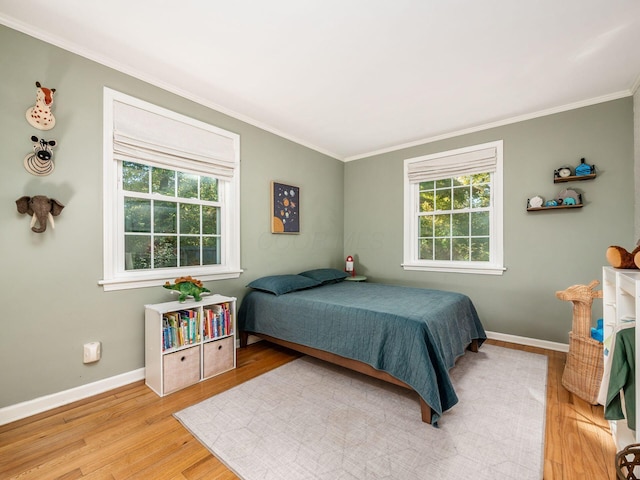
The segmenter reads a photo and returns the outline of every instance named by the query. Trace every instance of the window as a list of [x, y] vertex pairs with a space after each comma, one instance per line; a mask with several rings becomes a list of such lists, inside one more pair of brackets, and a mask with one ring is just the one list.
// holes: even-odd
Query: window
[[203, 280], [236, 278], [240, 275], [239, 200], [239, 137], [235, 134], [105, 88], [104, 105], [104, 278], [100, 283], [108, 290], [161, 285], [180, 276], [190, 275]]
[[404, 253], [403, 267], [407, 270], [461, 272], [487, 274], [500, 274], [504, 271], [502, 247], [502, 140], [471, 147], [405, 160], [404, 167], [405, 186]]

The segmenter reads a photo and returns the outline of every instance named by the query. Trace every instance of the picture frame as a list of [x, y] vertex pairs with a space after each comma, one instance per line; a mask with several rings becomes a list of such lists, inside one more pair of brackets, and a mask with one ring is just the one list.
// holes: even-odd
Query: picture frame
[[271, 233], [276, 234], [300, 234], [300, 188], [296, 186], [274, 181], [271, 181], [271, 200], [270, 204], [271, 228]]

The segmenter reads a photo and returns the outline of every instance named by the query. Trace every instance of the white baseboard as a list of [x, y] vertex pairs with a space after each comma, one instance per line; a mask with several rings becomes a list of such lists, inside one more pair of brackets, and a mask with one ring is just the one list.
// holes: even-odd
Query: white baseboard
[[[0, 425], [2, 425], [64, 405], [116, 388], [141, 380], [145, 379], [145, 368], [136, 370], [74, 388], [6, 407], [0, 409]], [[568, 352], [568, 345], [559, 343], [524, 337], [487, 331], [487, 337], [491, 339], [563, 352]], [[250, 335], [248, 344], [262, 340]]]
[[24, 418], [101, 393], [141, 380], [145, 378], [145, 368], [135, 370], [67, 390], [48, 395], [6, 407], [0, 409], [0, 426]]
[[495, 332], [486, 331], [487, 337], [490, 339], [512, 343], [523, 345], [532, 346], [556, 351], [565, 352], [569, 352], [569, 345], [567, 344], [560, 343], [542, 340], [526, 337], [512, 335]]

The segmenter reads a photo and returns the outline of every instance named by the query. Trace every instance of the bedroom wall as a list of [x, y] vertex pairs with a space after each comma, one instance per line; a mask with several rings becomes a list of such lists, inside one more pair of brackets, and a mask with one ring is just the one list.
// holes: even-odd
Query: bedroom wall
[[[572, 317], [571, 303], [555, 299], [555, 292], [574, 284], [585, 284], [594, 279], [601, 279], [601, 266], [606, 263], [605, 252], [608, 245], [621, 245], [632, 249], [636, 241], [634, 234], [634, 186], [633, 97], [621, 99], [405, 149], [347, 163], [345, 169], [345, 253], [356, 256], [358, 272], [369, 276], [371, 281], [393, 283], [458, 291], [467, 294], [472, 299], [487, 330], [500, 333], [556, 342], [567, 343]], [[404, 271], [401, 266], [403, 255], [403, 159], [491, 141], [504, 139], [504, 256], [506, 272], [501, 276]], [[583, 193], [585, 206], [580, 209], [540, 212], [526, 212], [526, 199], [538, 194], [549, 199], [563, 188], [572, 188]], [[565, 164], [577, 165], [582, 157], [597, 166], [598, 176], [595, 180], [565, 184], [553, 184], [553, 169]], [[594, 319], [602, 316], [602, 300], [594, 300]]]
[[[241, 256], [244, 272], [238, 280], [205, 283], [211, 291], [241, 297], [249, 280], [268, 274], [296, 272], [318, 266], [341, 266], [343, 246], [343, 163], [136, 79], [0, 25], [0, 106], [0, 146], [2, 169], [0, 176], [0, 249], [2, 314], [0, 320], [0, 408], [136, 370], [144, 367], [143, 305], [176, 299], [160, 287], [104, 293], [98, 282], [102, 277], [102, 93], [105, 86], [241, 134]], [[47, 177], [34, 177], [23, 169], [23, 159], [31, 150], [30, 135], [39, 134], [24, 118], [25, 112], [35, 101], [35, 80], [56, 90], [54, 108], [57, 126], [43, 136], [59, 141], [54, 150], [55, 172]], [[271, 235], [269, 217], [269, 192], [271, 179], [293, 184], [301, 187], [301, 235]], [[17, 212], [15, 200], [22, 195], [48, 194], [66, 205], [54, 229], [39, 235], [30, 231], [28, 217]], [[82, 364], [82, 345], [89, 341], [102, 341], [103, 357], [97, 364]]]

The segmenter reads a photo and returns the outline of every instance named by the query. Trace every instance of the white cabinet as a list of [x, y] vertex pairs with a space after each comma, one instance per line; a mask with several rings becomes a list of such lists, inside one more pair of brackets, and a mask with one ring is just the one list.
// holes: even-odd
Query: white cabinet
[[235, 368], [236, 364], [235, 345], [236, 317], [236, 298], [219, 295], [204, 296], [201, 301], [181, 303], [177, 301], [149, 305], [145, 305], [145, 383], [159, 395], [163, 396]]
[[[603, 308], [604, 338], [606, 339], [616, 330], [625, 325], [635, 326], [637, 318], [640, 318], [640, 270], [632, 270], [616, 269], [612, 267], [603, 267]], [[640, 430], [633, 431], [628, 428], [626, 419], [610, 421], [610, 427], [617, 449], [619, 450], [632, 443], [640, 442]], [[635, 364], [639, 365], [639, 331], [636, 327], [635, 331], [636, 351]], [[636, 395], [636, 412], [640, 411], [640, 395]], [[605, 353], [605, 371], [607, 362]]]

